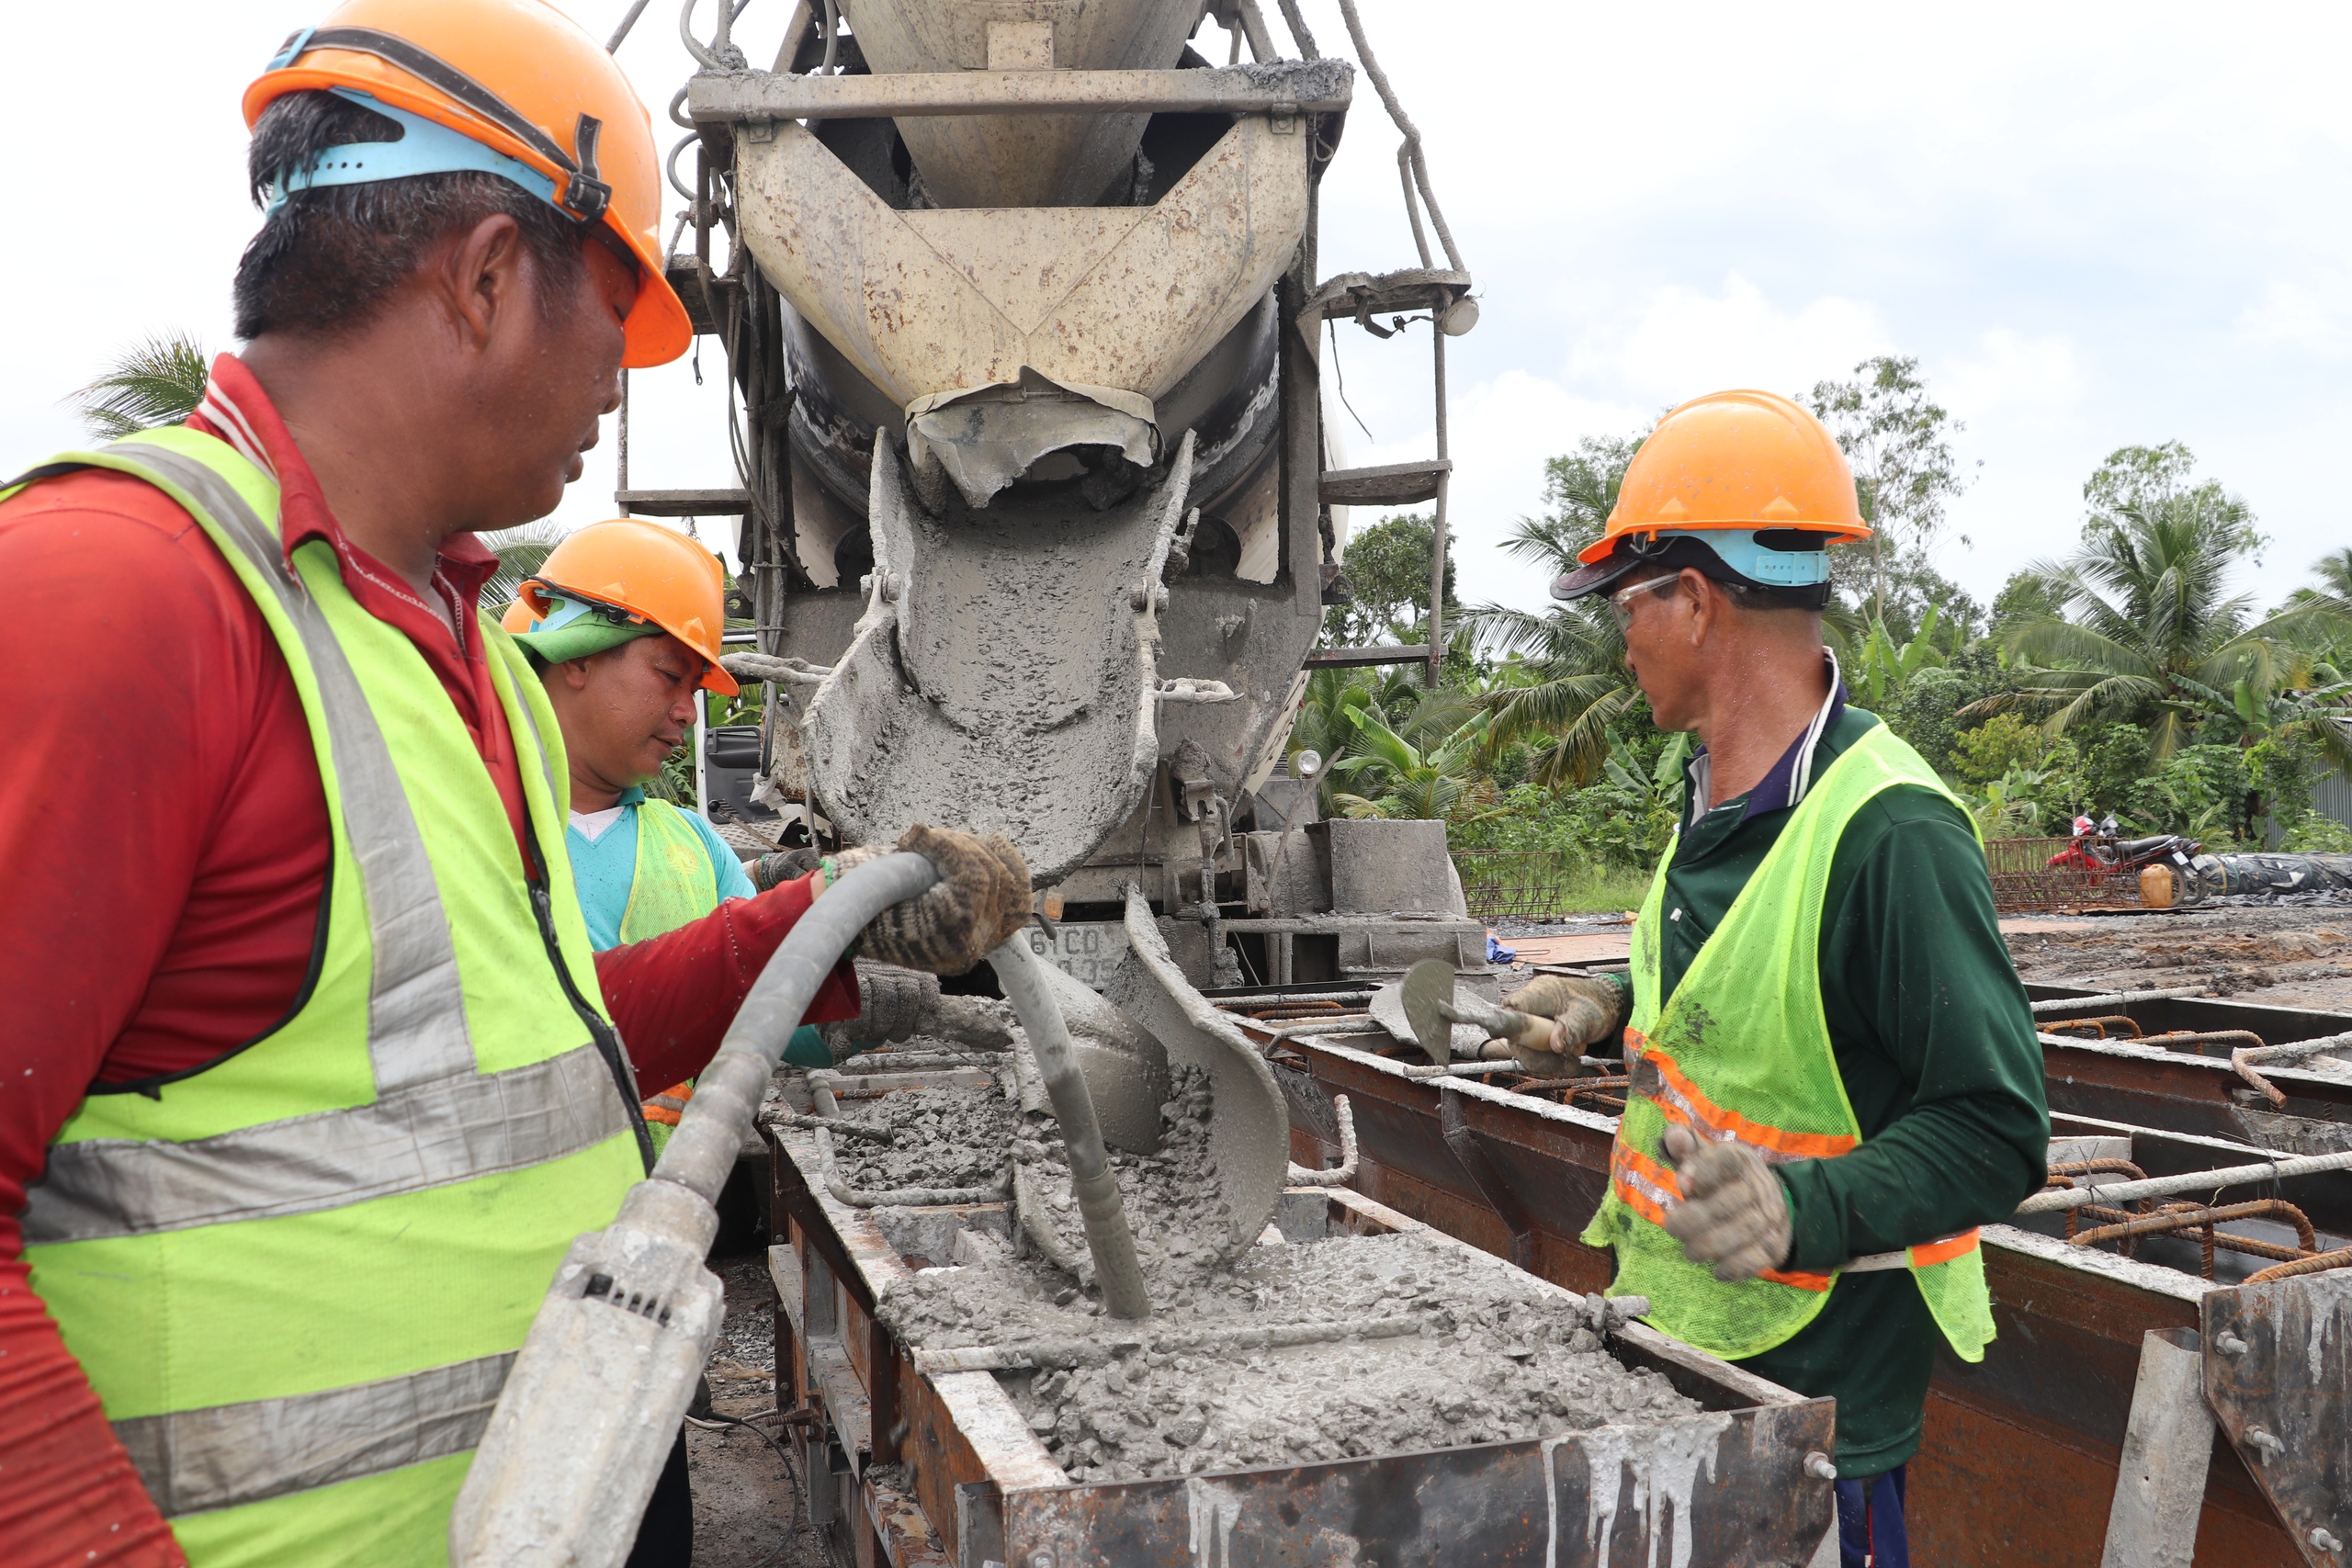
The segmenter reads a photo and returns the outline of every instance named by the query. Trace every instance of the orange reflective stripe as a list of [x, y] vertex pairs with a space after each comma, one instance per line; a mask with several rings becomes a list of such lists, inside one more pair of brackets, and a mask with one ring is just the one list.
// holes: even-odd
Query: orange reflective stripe
[[[1667, 1210], [1681, 1201], [1674, 1172], [1621, 1142], [1612, 1148], [1611, 1170], [1612, 1187], [1622, 1201], [1644, 1218], [1664, 1228]], [[1815, 1292], [1827, 1292], [1835, 1279], [1832, 1275], [1776, 1270], [1763, 1270], [1759, 1278], [1792, 1287]]]
[[681, 1082], [641, 1104], [646, 1121], [673, 1127], [679, 1124], [682, 1112], [694, 1092], [692, 1082]]
[[1980, 1232], [1974, 1227], [1952, 1236], [1916, 1246], [1908, 1249], [1909, 1263], [1914, 1267], [1927, 1267], [1951, 1260], [1978, 1247]]
[[1834, 1276], [1826, 1274], [1792, 1272], [1776, 1269], [1768, 1269], [1760, 1272], [1757, 1277], [1762, 1280], [1811, 1292], [1828, 1292], [1834, 1281]]
[[1860, 1140], [1847, 1135], [1788, 1132], [1752, 1121], [1738, 1112], [1714, 1105], [1682, 1071], [1668, 1053], [1651, 1047], [1641, 1054], [1657, 1068], [1664, 1091], [1657, 1101], [1661, 1109], [1676, 1119], [1702, 1125], [1724, 1138], [1735, 1139], [1756, 1148], [1769, 1157], [1781, 1160], [1837, 1157], [1858, 1146]]
[[1644, 1218], [1663, 1227], [1666, 1209], [1680, 1201], [1674, 1174], [1620, 1141], [1612, 1146], [1611, 1171], [1612, 1186], [1621, 1199]]

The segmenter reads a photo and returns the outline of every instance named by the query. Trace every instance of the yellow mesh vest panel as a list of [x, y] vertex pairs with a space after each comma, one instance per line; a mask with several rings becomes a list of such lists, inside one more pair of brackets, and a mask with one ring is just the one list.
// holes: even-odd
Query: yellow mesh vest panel
[[[1633, 1006], [1627, 1034], [1640, 1095], [1629, 1100], [1611, 1151], [1611, 1186], [1583, 1239], [1616, 1249], [1618, 1269], [1611, 1293], [1647, 1295], [1653, 1325], [1712, 1353], [1736, 1359], [1785, 1342], [1822, 1310], [1836, 1278], [1783, 1272], [1726, 1284], [1687, 1258], [1660, 1221], [1679, 1196], [1663, 1153], [1663, 1133], [1671, 1119], [1711, 1139], [1736, 1138], [1771, 1161], [1835, 1157], [1859, 1145], [1861, 1134], [1844, 1094], [1822, 1008], [1818, 967], [1822, 905], [1838, 843], [1853, 815], [1883, 790], [1907, 783], [1949, 794], [1908, 745], [1880, 725], [1833, 762], [1814, 786], [1669, 998], [1660, 998], [1660, 934], [1669, 845], [1637, 919], [1632, 942]], [[1962, 1358], [1979, 1360], [1993, 1331], [1980, 1254], [1973, 1246], [1958, 1256], [1910, 1269], [1939, 1326]]]
[[666, 802], [648, 798], [636, 807], [638, 834], [631, 890], [617, 933], [622, 943], [634, 942], [673, 931], [718, 908], [717, 876], [705, 843], [675, 807]]
[[[578, 1234], [605, 1225], [642, 1168], [621, 1100], [602, 1065], [584, 1083], [591, 1133], [560, 1156], [426, 1186], [270, 1214], [226, 1211], [198, 1224], [28, 1246], [33, 1281], [119, 1428], [179, 1413], [334, 1395], [337, 1390], [493, 1359], [518, 1348], [563, 1252]], [[401, 635], [369, 617], [345, 591], [330, 548], [317, 542], [299, 551], [294, 570], [345, 655], [385, 736], [447, 919], [475, 1074], [529, 1073], [578, 1053], [591, 1037], [564, 989], [525, 890], [520, 853], [498, 795], [437, 680]], [[163, 485], [211, 536], [254, 599], [287, 659], [321, 764], [334, 854], [324, 956], [310, 998], [283, 1026], [221, 1062], [146, 1095], [92, 1095], [52, 1144], [51, 1168], [68, 1145], [200, 1145], [367, 1109], [378, 1099], [371, 1064], [371, 933], [315, 669], [273, 592], [192, 495]], [[461, 1451], [173, 1518], [197, 1568], [238, 1564], [439, 1564], [446, 1561], [447, 1516], [469, 1455]], [[504, 634], [485, 632], [494, 684], [514, 734], [564, 968], [589, 1005], [601, 1010], [591, 952], [562, 842], [564, 763], [551, 707]], [[136, 438], [207, 468], [273, 526], [278, 498], [267, 477], [214, 439], [179, 428]], [[153, 476], [99, 452], [67, 454], [70, 460]]]

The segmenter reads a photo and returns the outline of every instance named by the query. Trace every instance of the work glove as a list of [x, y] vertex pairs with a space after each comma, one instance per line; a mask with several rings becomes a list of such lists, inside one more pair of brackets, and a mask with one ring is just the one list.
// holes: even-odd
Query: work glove
[[1572, 1076], [1586, 1047], [1617, 1037], [1623, 1030], [1629, 999], [1623, 988], [1602, 977], [1544, 975], [1503, 998], [1502, 1005], [1509, 1010], [1554, 1021], [1548, 1041], [1532, 1045], [1524, 1040], [1510, 1043], [1512, 1054], [1522, 1070], [1546, 1077]]
[[1665, 1151], [1674, 1169], [1683, 1200], [1666, 1213], [1665, 1228], [1681, 1243], [1688, 1259], [1712, 1268], [1716, 1279], [1726, 1283], [1748, 1279], [1782, 1264], [1792, 1245], [1792, 1226], [1789, 1201], [1778, 1179], [1756, 1151], [1736, 1142], [1702, 1141], [1682, 1126], [1670, 1124], [1665, 1134]]
[[807, 876], [820, 868], [821, 853], [813, 847], [804, 846], [789, 851], [759, 855], [750, 867], [750, 876], [757, 892], [764, 892], [783, 884]]
[[1001, 832], [984, 837], [918, 824], [909, 829], [893, 847], [864, 846], [833, 856], [836, 880], [860, 863], [897, 851], [922, 854], [940, 870], [940, 881], [920, 897], [885, 910], [864, 929], [859, 953], [880, 963], [948, 976], [966, 973], [1028, 921], [1033, 899], [1028, 869], [1019, 850]]

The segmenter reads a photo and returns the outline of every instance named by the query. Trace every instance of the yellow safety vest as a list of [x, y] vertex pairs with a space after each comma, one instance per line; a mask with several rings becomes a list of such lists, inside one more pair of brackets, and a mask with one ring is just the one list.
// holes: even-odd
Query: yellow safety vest
[[[1634, 989], [1625, 1048], [1634, 1087], [1612, 1143], [1611, 1187], [1583, 1238], [1588, 1245], [1615, 1247], [1617, 1269], [1610, 1294], [1648, 1296], [1654, 1326], [1727, 1359], [1757, 1355], [1790, 1339], [1822, 1310], [1839, 1275], [1772, 1270], [1748, 1281], [1718, 1282], [1710, 1268], [1689, 1261], [1663, 1222], [1681, 1195], [1662, 1150], [1666, 1126], [1676, 1122], [1702, 1138], [1743, 1143], [1770, 1163], [1840, 1157], [1863, 1141], [1837, 1066], [1821, 998], [1818, 955], [1824, 897], [1835, 852], [1849, 820], [1883, 790], [1907, 784], [1950, 794], [1914, 750], [1882, 724], [1869, 731], [1820, 775], [1668, 998], [1660, 999], [1660, 922], [1672, 844], [1662, 859], [1633, 931], [1631, 974]], [[1979, 1360], [1995, 1330], [1974, 1230], [1882, 1257], [1852, 1260], [1847, 1270], [1908, 1267], [1942, 1333], [1963, 1360]]]
[[[667, 933], [716, 910], [718, 903], [717, 874], [705, 842], [673, 805], [647, 798], [635, 807], [637, 835], [630, 891], [617, 933], [623, 944]], [[694, 1079], [673, 1085], [645, 1101], [642, 1108], [658, 1156], [694, 1093]]]
[[189, 1560], [198, 1565], [445, 1564], [449, 1509], [516, 1350], [572, 1238], [606, 1224], [644, 1165], [633, 1082], [605, 1014], [562, 839], [569, 788], [554, 713], [519, 650], [494, 625], [482, 628], [494, 684], [517, 748], [540, 874], [526, 877], [507, 814], [458, 712], [414, 645], [354, 601], [325, 540], [283, 554], [275, 482], [222, 442], [180, 427], [63, 457], [27, 478], [96, 466], [147, 479], [188, 511], [254, 597], [287, 660], [316, 748], [333, 841], [328, 903], [310, 982], [288, 1021], [220, 1061], [143, 1093], [91, 1091], [56, 1139], [22, 1216], [32, 1280]]

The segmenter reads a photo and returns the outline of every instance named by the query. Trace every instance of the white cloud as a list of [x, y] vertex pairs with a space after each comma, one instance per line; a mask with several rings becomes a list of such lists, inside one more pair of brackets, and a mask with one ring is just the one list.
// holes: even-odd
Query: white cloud
[[2238, 313], [2233, 325], [2240, 341], [2253, 346], [2297, 348], [2321, 358], [2338, 358], [2352, 351], [2352, 300], [2347, 300], [2346, 290], [2352, 279], [2319, 287], [2295, 281], [2273, 278], [2265, 283], [2259, 295]]
[[1678, 285], [1657, 288], [1636, 310], [1586, 328], [1570, 347], [1567, 368], [1571, 381], [1606, 387], [1623, 397], [1668, 406], [1706, 391], [1742, 386], [1792, 393], [1823, 378], [1843, 375], [1862, 358], [1893, 350], [1893, 341], [1875, 306], [1838, 297], [1820, 297], [1791, 311], [1771, 302], [1757, 286], [1733, 272], [1717, 295]]
[[[1536, 609], [1547, 604], [1548, 576], [1505, 555], [1498, 545], [1520, 517], [1541, 513], [1545, 458], [1571, 450], [1579, 435], [1636, 431], [1651, 415], [1636, 405], [1578, 397], [1556, 381], [1521, 369], [1455, 389], [1449, 400], [1450, 454], [1455, 465], [1449, 490], [1449, 530], [1454, 544], [1457, 592], [1464, 603], [1494, 601]], [[1419, 428], [1398, 439], [1350, 449], [1347, 461], [1363, 466], [1424, 458], [1434, 451], [1434, 427], [1425, 418]], [[1378, 513], [1358, 508], [1351, 523], [1359, 528], [1378, 521]]]
[[1935, 398], [1965, 421], [1978, 421], [2023, 415], [2042, 416], [2074, 409], [2084, 398], [2086, 383], [2075, 341], [2064, 334], [2029, 338], [2007, 327], [1983, 333], [1973, 355], [1928, 367]]

